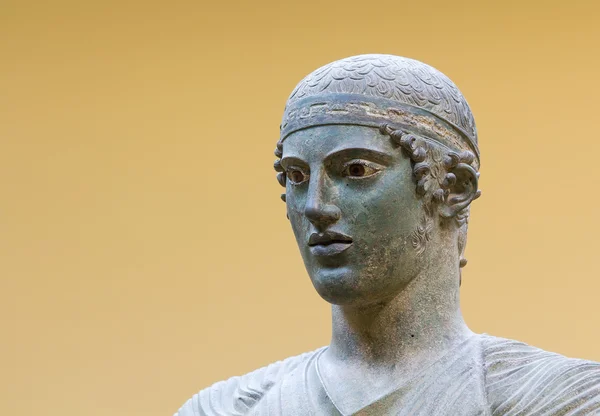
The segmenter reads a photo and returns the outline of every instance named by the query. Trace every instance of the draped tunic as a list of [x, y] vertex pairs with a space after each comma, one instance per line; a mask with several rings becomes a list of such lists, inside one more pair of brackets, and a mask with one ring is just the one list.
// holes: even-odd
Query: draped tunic
[[600, 415], [600, 363], [566, 357], [539, 349], [517, 341], [481, 334], [475, 334], [415, 375], [354, 413], [342, 413], [343, 405], [334, 402], [320, 376], [318, 358], [326, 349], [325, 347], [277, 362], [242, 376], [233, 377], [204, 389], [188, 400], [174, 416], [298, 416], [302, 415], [353, 416], [395, 415], [402, 416], [522, 416], [526, 415], [545, 416]]

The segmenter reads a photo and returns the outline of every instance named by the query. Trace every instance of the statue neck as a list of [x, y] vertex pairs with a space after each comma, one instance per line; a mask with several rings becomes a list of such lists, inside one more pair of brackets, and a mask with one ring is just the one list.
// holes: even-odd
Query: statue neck
[[330, 359], [363, 365], [376, 366], [409, 361], [415, 365], [420, 365], [442, 354], [472, 334], [464, 322], [459, 306], [459, 277], [458, 256], [455, 263], [439, 262], [439, 258], [449, 258], [441, 253], [426, 252], [425, 256], [430, 258], [423, 262], [429, 265], [392, 299], [375, 305], [357, 307], [332, 305], [332, 338], [328, 353]]

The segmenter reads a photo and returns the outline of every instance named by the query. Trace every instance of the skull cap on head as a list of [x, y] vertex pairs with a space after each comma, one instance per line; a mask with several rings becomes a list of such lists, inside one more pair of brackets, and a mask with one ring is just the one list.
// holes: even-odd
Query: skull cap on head
[[297, 85], [287, 101], [281, 127], [280, 145], [293, 132], [316, 125], [347, 124], [380, 127], [385, 124], [395, 128], [405, 129], [454, 150], [473, 152], [479, 166], [479, 153], [475, 123], [470, 107], [456, 85], [444, 74], [432, 67], [416, 60], [392, 55], [369, 54], [345, 58], [328, 64], [312, 72]]

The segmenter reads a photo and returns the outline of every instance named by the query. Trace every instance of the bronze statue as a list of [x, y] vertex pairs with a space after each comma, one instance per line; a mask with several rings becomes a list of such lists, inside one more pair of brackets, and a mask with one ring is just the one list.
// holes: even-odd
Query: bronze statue
[[362, 55], [336, 61], [314, 71], [299, 83], [287, 101], [276, 151], [275, 169], [280, 183], [285, 189], [287, 213], [310, 279], [321, 297], [332, 304], [333, 333], [330, 345], [215, 384], [199, 392], [186, 403], [175, 416], [252, 415], [403, 415], [408, 416], [455, 415], [600, 415], [600, 364], [558, 355], [515, 341], [471, 332], [464, 322], [459, 305], [460, 269], [467, 264], [464, 256], [470, 205], [480, 194], [478, 183], [480, 160], [475, 122], [467, 102], [452, 81], [432, 67], [414, 60], [390, 55]]

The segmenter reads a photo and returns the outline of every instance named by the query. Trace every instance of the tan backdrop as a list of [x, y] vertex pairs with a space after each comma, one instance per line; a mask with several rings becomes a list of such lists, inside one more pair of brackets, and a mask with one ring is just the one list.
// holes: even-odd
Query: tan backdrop
[[160, 2], [102, 1], [5, 1], [0, 4], [0, 328], [0, 415], [170, 416], [191, 395], [208, 384], [328, 343], [330, 327], [328, 305], [316, 295], [306, 275], [287, 220], [272, 165], [280, 118], [287, 95], [303, 75], [332, 60], [359, 53], [390, 53], [416, 58], [441, 69], [459, 85], [473, 108], [480, 133], [483, 197], [474, 204], [462, 294], [464, 313], [472, 330], [521, 340], [563, 354], [600, 361], [599, 267], [599, 121], [600, 72], [598, 10], [593, 1], [411, 2], [394, 1]]

